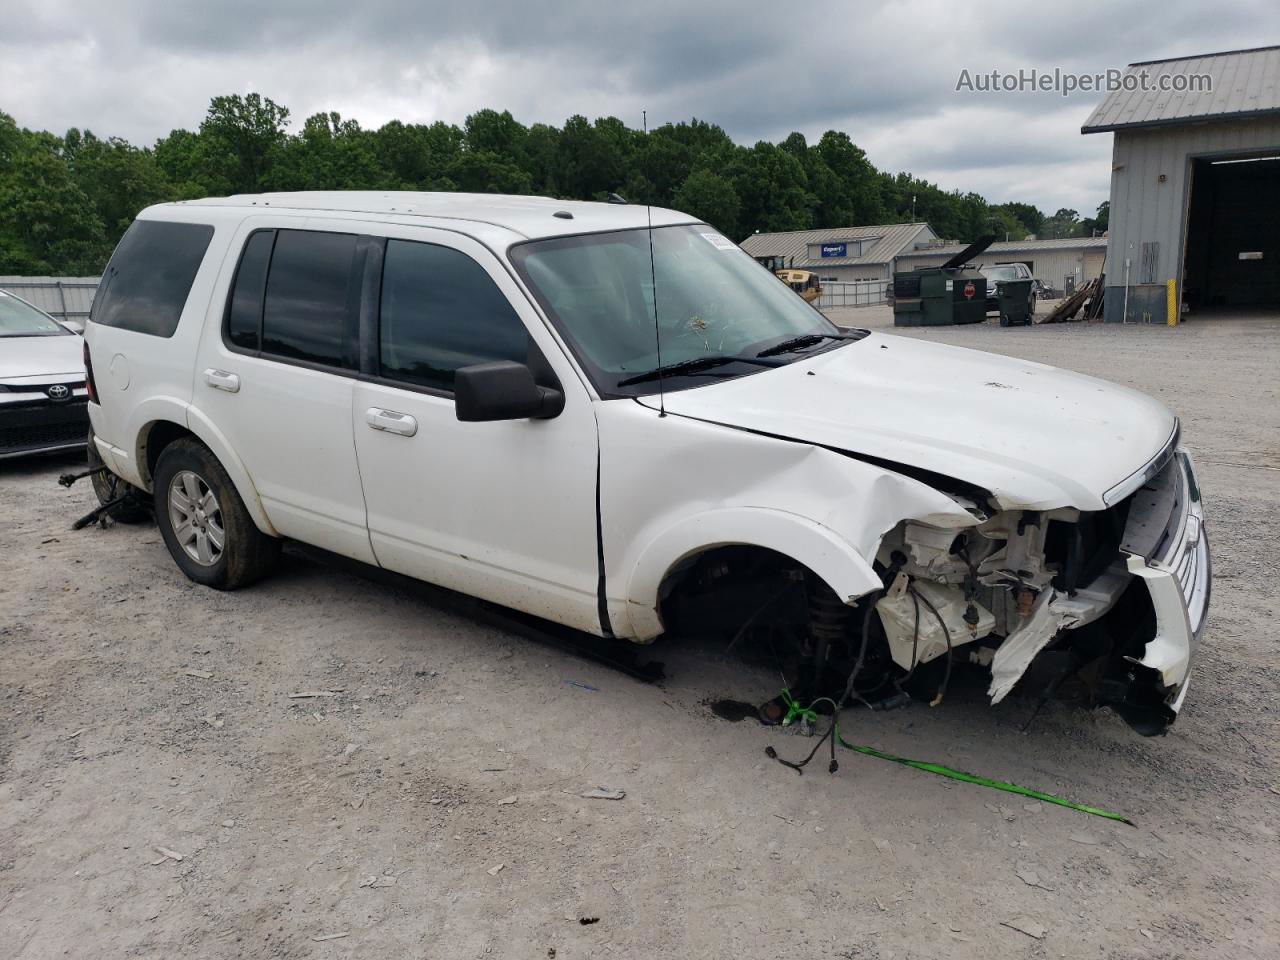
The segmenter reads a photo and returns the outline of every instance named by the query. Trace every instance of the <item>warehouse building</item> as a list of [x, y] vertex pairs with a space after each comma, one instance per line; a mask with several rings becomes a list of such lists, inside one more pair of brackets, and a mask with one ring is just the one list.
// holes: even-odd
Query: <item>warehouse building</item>
[[[981, 265], [1024, 263], [1038, 281], [1055, 291], [1069, 294], [1103, 273], [1108, 241], [1106, 237], [1092, 237], [1002, 242], [993, 243], [976, 260]], [[898, 258], [898, 269], [903, 272], [924, 267], [939, 266], [964, 249], [967, 244], [947, 244], [903, 253]]]
[[[1135, 321], [1165, 322], [1180, 302], [1190, 316], [1280, 306], [1280, 47], [1270, 47], [1131, 64], [1124, 76], [1149, 78], [1146, 90], [1136, 81], [1109, 94], [1082, 127], [1082, 133], [1114, 133], [1104, 319], [1110, 322]], [[1179, 92], [1158, 91], [1160, 76], [1178, 78]], [[1197, 75], [1209, 78], [1211, 89], [1189, 80]]]
[[822, 282], [885, 281], [892, 279], [897, 258], [903, 254], [937, 242], [937, 236], [927, 223], [907, 223], [754, 234], [745, 239], [740, 246], [771, 269], [786, 267], [816, 272]]

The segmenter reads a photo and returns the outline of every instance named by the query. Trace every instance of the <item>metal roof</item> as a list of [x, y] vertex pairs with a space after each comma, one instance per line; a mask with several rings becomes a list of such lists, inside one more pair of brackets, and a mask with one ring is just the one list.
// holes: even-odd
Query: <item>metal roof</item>
[[[1136, 81], [1134, 90], [1119, 89], [1110, 92], [1080, 129], [1085, 134], [1129, 128], [1174, 124], [1213, 119], [1236, 119], [1280, 112], [1280, 46], [1267, 47], [1129, 64], [1123, 77], [1147, 75], [1149, 90]], [[1188, 77], [1193, 74], [1207, 75], [1211, 80], [1211, 89], [1174, 92], [1155, 89], [1161, 75]]]
[[[790, 264], [793, 257], [795, 266], [829, 266], [874, 265], [889, 263], [924, 229], [929, 229], [926, 222], [860, 226], [771, 233], [756, 233], [742, 241], [741, 247], [753, 256], [782, 256]], [[880, 238], [862, 257], [810, 258], [808, 251], [809, 245]]]
[[[1107, 245], [1107, 237], [1088, 237], [996, 242], [983, 251], [984, 255], [1005, 253], [1087, 249], [1105, 249]], [[949, 256], [960, 253], [967, 245], [956, 243], [903, 252], [898, 258], [937, 256]]]

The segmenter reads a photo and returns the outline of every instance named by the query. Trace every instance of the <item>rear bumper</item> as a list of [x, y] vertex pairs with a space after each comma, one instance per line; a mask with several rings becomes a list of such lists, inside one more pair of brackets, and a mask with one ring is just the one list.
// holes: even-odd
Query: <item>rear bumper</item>
[[86, 400], [79, 395], [61, 402], [49, 401], [33, 403], [0, 403], [0, 460], [36, 454], [80, 449], [85, 446], [89, 425]]

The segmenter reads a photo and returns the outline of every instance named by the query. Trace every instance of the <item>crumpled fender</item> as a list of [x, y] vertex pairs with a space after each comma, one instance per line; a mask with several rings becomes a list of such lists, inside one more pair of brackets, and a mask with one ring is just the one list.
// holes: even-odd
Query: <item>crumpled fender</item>
[[601, 404], [601, 429], [603, 541], [609, 616], [614, 635], [646, 641], [662, 633], [659, 590], [669, 571], [691, 555], [720, 546], [741, 544], [775, 550], [808, 567], [848, 603], [882, 585], [871, 565], [884, 535], [907, 517], [940, 526], [962, 528], [978, 521], [952, 498], [922, 482], [838, 452], [802, 443], [672, 416], [664, 418], [637, 403]]
[[809, 568], [848, 603], [882, 585], [870, 563], [854, 546], [830, 529], [808, 518], [774, 509], [753, 507], [733, 507], [708, 511], [686, 519], [661, 533], [642, 553], [626, 587], [631, 627], [638, 639], [654, 638], [664, 630], [657, 611], [660, 586], [670, 569], [688, 557], [715, 547], [731, 545], [751, 545], [780, 552]]

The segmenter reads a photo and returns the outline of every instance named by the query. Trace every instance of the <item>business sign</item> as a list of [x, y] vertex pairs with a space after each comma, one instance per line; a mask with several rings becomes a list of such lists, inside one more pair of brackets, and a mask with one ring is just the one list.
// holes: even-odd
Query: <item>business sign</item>
[[820, 254], [821, 258], [839, 258], [846, 257], [847, 243], [831, 243], [821, 245]]

